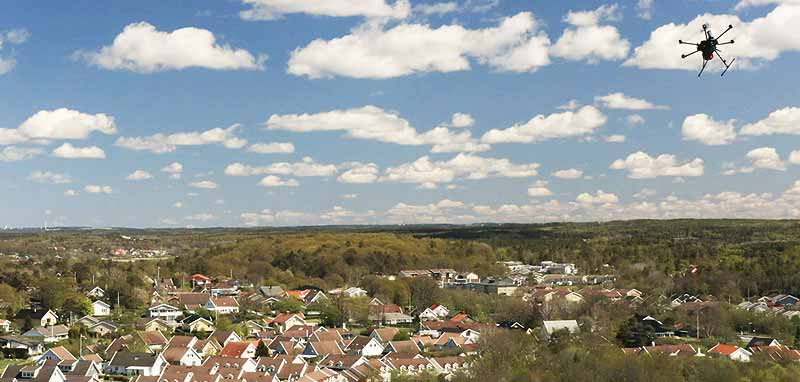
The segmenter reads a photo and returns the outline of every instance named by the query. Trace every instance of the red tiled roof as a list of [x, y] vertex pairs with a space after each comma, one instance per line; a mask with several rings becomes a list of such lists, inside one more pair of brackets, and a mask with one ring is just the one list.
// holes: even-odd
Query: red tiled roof
[[248, 342], [229, 342], [222, 350], [219, 355], [223, 357], [241, 357], [244, 353], [252, 344]]

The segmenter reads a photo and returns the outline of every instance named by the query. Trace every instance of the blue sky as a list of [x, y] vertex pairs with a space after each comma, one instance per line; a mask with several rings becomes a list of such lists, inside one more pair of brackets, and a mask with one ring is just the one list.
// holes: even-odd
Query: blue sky
[[[691, 1], [539, 1], [270, 0], [186, 1], [107, 2], [104, 8], [90, 1], [5, 4], [0, 20], [0, 226], [64, 225], [154, 227], [443, 222], [449, 223], [572, 221], [642, 218], [705, 217], [796, 218], [800, 213], [800, 143], [800, 80], [797, 76], [800, 6], [795, 0]], [[677, 39], [698, 40], [705, 21], [718, 33], [730, 23], [736, 27], [727, 35], [738, 41], [723, 51], [738, 60], [723, 79], [716, 60], [700, 79], [698, 55], [681, 61]]]

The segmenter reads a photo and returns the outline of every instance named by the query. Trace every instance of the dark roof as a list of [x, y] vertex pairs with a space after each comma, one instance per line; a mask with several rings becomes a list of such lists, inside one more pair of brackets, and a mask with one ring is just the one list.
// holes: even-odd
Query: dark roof
[[769, 346], [771, 342], [775, 340], [774, 338], [764, 337], [753, 337], [750, 341], [746, 347], [749, 348], [760, 346]]
[[50, 309], [44, 308], [26, 308], [18, 311], [16, 315], [15, 314], [15, 319], [24, 319], [28, 318], [35, 319], [40, 319], [44, 317]]
[[109, 365], [127, 367], [150, 367], [154, 365], [158, 357], [158, 354], [117, 351], [114, 355], [109, 363]]

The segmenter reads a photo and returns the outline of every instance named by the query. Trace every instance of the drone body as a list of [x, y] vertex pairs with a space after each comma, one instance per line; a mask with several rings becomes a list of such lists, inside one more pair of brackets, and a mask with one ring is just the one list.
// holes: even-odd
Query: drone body
[[727, 42], [721, 43], [717, 40], [734, 27], [730, 24], [727, 29], [719, 36], [715, 38], [709, 29], [707, 24], [703, 24], [703, 31], [706, 39], [698, 43], [690, 43], [679, 40], [679, 44], [692, 45], [696, 47], [696, 50], [690, 53], [681, 55], [682, 59], [698, 52], [702, 52], [703, 63], [698, 77], [702, 74], [705, 69], [708, 62], [709, 61], [714, 59], [714, 54], [716, 54], [725, 66], [726, 68], [721, 74], [723, 77], [735, 60], [735, 58], [729, 62], [724, 59], [720, 53], [718, 46], [723, 45], [733, 44], [734, 40]]

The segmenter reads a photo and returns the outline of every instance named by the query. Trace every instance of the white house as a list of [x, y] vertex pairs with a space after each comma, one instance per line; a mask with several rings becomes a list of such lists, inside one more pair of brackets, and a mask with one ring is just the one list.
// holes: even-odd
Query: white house
[[444, 318], [449, 314], [449, 309], [442, 305], [438, 304], [435, 304], [430, 307], [425, 309], [419, 316], [421, 320], [436, 320]]
[[212, 297], [207, 302], [204, 307], [209, 311], [224, 315], [227, 314], [233, 314], [239, 312], [239, 305], [237, 301], [232, 297]]
[[549, 339], [552, 334], [558, 331], [567, 331], [571, 334], [575, 334], [580, 332], [580, 328], [576, 320], [556, 320], [554, 321], [543, 321], [542, 333], [543, 337]]
[[174, 347], [169, 347], [162, 353], [165, 359], [169, 364], [185, 366], [200, 366], [202, 363], [202, 357], [196, 350], [191, 347], [181, 347], [178, 346]]
[[92, 298], [99, 299], [105, 297], [106, 292], [105, 292], [101, 287], [97, 286], [86, 293], [87, 296]]
[[138, 353], [123, 351], [117, 351], [112, 357], [106, 366], [105, 373], [110, 374], [133, 376], [139, 375], [144, 376], [156, 376], [160, 375], [167, 363], [162, 354]]
[[342, 291], [342, 295], [345, 297], [351, 298], [358, 297], [362, 297], [367, 296], [367, 291], [361, 288], [357, 287], [351, 287]]
[[168, 304], [158, 304], [149, 308], [149, 316], [152, 318], [161, 318], [167, 321], [176, 321], [178, 317], [179, 317], [183, 314], [178, 308]]
[[385, 348], [377, 338], [364, 336], [358, 336], [348, 343], [345, 350], [349, 353], [359, 355], [366, 357], [377, 357], [383, 354]]
[[724, 356], [729, 358], [732, 360], [742, 362], [749, 362], [753, 353], [744, 348], [734, 345], [723, 344], [719, 343], [707, 351], [707, 354], [714, 354]]
[[5, 333], [10, 332], [11, 323], [9, 320], [1, 319], [0, 320], [0, 331], [1, 331]]
[[109, 316], [111, 313], [111, 306], [108, 304], [100, 300], [97, 300], [92, 303], [92, 315], [99, 317]]

